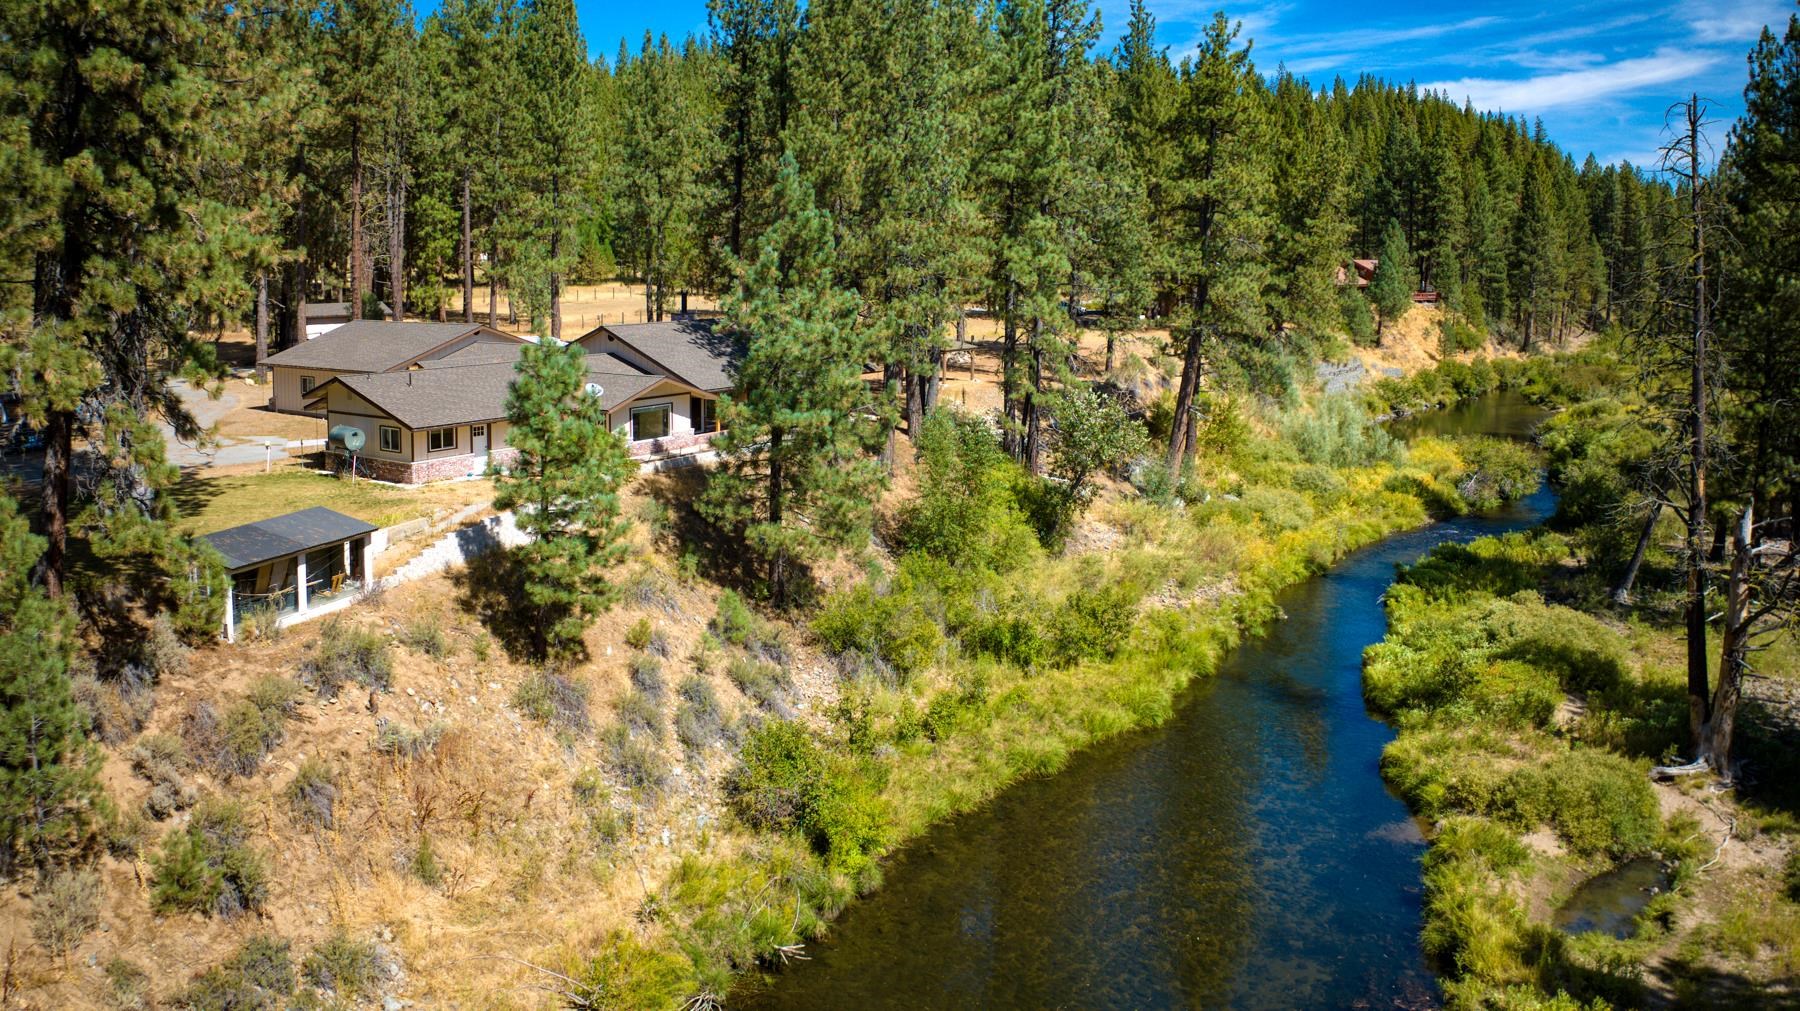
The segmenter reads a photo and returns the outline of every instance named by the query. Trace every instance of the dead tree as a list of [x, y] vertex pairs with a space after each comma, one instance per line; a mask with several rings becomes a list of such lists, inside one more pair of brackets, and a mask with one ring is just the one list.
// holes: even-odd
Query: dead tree
[[1756, 525], [1752, 509], [1744, 509], [1733, 544], [1721, 630], [1721, 660], [1716, 688], [1711, 700], [1711, 717], [1705, 729], [1701, 754], [1715, 772], [1730, 780], [1736, 719], [1744, 680], [1755, 673], [1749, 661], [1753, 653], [1766, 647], [1775, 634], [1792, 626], [1800, 615], [1800, 555], [1793, 540], [1775, 540], [1763, 536], [1772, 524]]

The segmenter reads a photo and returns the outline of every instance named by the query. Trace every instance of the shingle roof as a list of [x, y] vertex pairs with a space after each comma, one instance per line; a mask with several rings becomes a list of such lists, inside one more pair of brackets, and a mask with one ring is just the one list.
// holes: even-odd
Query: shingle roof
[[[306, 302], [306, 321], [337, 319], [349, 320], [351, 313], [351, 303], [344, 301], [337, 302]], [[385, 315], [392, 311], [386, 303], [378, 303], [380, 312]]]
[[520, 343], [479, 342], [437, 358], [417, 362], [419, 368], [431, 369], [486, 364], [517, 363], [526, 344]]
[[[408, 427], [419, 429], [492, 421], [506, 418], [506, 397], [516, 370], [516, 362], [427, 367], [408, 371], [339, 376], [332, 380], [346, 387]], [[588, 374], [603, 387], [602, 406], [609, 411], [669, 378], [644, 372], [609, 354], [589, 354]], [[330, 383], [315, 388], [308, 401], [317, 403]]]
[[510, 344], [520, 340], [477, 324], [371, 321], [351, 321], [317, 337], [267, 358], [266, 364], [336, 370], [347, 372], [380, 372], [403, 366], [445, 344], [481, 330]]
[[224, 556], [227, 570], [236, 570], [346, 540], [376, 530], [373, 525], [324, 507], [312, 508], [230, 528], [204, 536]]
[[711, 321], [691, 320], [676, 320], [653, 323], [610, 325], [599, 328], [638, 351], [659, 365], [675, 378], [708, 392], [728, 390], [736, 386], [735, 371], [744, 357], [744, 347], [736, 339], [715, 331]]

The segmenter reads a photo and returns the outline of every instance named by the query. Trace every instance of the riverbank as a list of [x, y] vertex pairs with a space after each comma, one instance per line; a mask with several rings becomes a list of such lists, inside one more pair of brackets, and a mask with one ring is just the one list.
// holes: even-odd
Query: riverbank
[[[1540, 530], [1438, 551], [1406, 572], [1388, 597], [1389, 634], [1366, 654], [1365, 686], [1370, 705], [1395, 723], [1399, 736], [1383, 755], [1382, 773], [1433, 830], [1425, 868], [1425, 947], [1444, 974], [1449, 1003], [1456, 1008], [1691, 1007], [1791, 1006], [1800, 1000], [1793, 983], [1800, 968], [1800, 904], [1793, 886], [1792, 728], [1754, 715], [1743, 730], [1755, 772], [1736, 792], [1721, 792], [1703, 778], [1653, 785], [1647, 769], [1681, 753], [1687, 706], [1679, 627], [1652, 609], [1622, 611], [1602, 605], [1606, 590], [1571, 537]], [[1653, 892], [1582, 887], [1620, 868], [1646, 868]], [[1793, 677], [1791, 638], [1764, 669]]]

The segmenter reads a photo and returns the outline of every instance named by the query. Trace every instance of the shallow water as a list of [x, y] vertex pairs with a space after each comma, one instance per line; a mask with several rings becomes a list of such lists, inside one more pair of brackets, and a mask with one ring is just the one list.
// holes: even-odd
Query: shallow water
[[1638, 915], [1656, 894], [1667, 889], [1671, 880], [1667, 869], [1660, 860], [1640, 857], [1585, 881], [1555, 913], [1553, 923], [1560, 929], [1573, 934], [1599, 932], [1623, 939], [1634, 935]]
[[[1550, 515], [1554, 496], [1544, 488], [1504, 513], [1458, 520], [1395, 536], [1280, 596], [1287, 619], [1230, 654], [1215, 677], [1196, 680], [1165, 725], [1107, 741], [1074, 757], [1060, 774], [1011, 787], [982, 810], [943, 822], [891, 860], [881, 889], [855, 903], [810, 954], [763, 985], [749, 982], [732, 996], [732, 1006], [750, 1008], [909, 1008], [1425, 1007], [1437, 1004], [1437, 988], [1420, 950], [1419, 829], [1379, 777], [1378, 756], [1393, 733], [1366, 713], [1360, 691], [1361, 651], [1385, 634], [1381, 597], [1399, 563], [1414, 561], [1436, 544], [1527, 527]], [[1467, 431], [1512, 434], [1524, 405], [1468, 413]]]

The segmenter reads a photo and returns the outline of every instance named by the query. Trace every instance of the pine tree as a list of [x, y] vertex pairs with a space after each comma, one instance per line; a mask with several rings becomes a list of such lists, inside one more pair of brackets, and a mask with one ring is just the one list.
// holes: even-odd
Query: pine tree
[[799, 38], [799, 6], [796, 0], [707, 0], [713, 47], [719, 59], [721, 109], [719, 143], [715, 149], [722, 159], [719, 220], [724, 228], [724, 248], [729, 257], [742, 258], [771, 219], [777, 164], [792, 108], [792, 55]]
[[[179, 477], [163, 456], [163, 437], [149, 416], [155, 411], [190, 439], [198, 428], [168, 384], [177, 375], [204, 383], [216, 375], [210, 354], [190, 328], [198, 319], [220, 319], [247, 295], [238, 243], [247, 242], [244, 211], [218, 187], [195, 188], [195, 174], [242, 164], [247, 152], [223, 127], [221, 70], [234, 64], [209, 61], [207, 20], [195, 4], [161, 0], [134, 8], [130, 17], [88, 4], [55, 2], [0, 8], [0, 127], [14, 145], [9, 155], [21, 206], [8, 210], [9, 250], [31, 265], [31, 305], [6, 319], [0, 358], [17, 383], [24, 415], [43, 430], [43, 587], [53, 598], [63, 591], [69, 537], [85, 533], [96, 551], [150, 556], [150, 571], [183, 573], [184, 542], [168, 526], [169, 503], [159, 494]], [[94, 465], [75, 487], [72, 448], [78, 438], [88, 443]]]
[[1093, 72], [1086, 55], [1098, 34], [1098, 22], [1081, 0], [1039, 0], [1006, 4], [992, 11], [991, 41], [983, 81], [987, 98], [983, 112], [986, 132], [978, 165], [986, 208], [990, 304], [997, 306], [1003, 327], [1002, 395], [1007, 449], [1036, 473], [1041, 470], [1044, 396], [1068, 350], [1069, 318], [1061, 297], [1070, 269], [1065, 219], [1075, 163], [1071, 150], [1087, 75]]
[[646, 33], [640, 53], [634, 60], [622, 46], [616, 74], [618, 93], [617, 158], [611, 163], [608, 187], [614, 207], [615, 243], [623, 264], [645, 284], [644, 321], [662, 320], [673, 291], [702, 272], [705, 209], [711, 201], [702, 170], [714, 161], [712, 133], [701, 129], [666, 130], [666, 123], [709, 123], [708, 97], [696, 78], [699, 68], [671, 49], [666, 39], [656, 40]]
[[572, 0], [532, 0], [525, 10], [519, 51], [525, 121], [530, 132], [527, 185], [531, 198], [524, 209], [529, 234], [529, 262], [535, 275], [530, 291], [542, 293], [550, 338], [562, 340], [561, 288], [581, 249], [575, 226], [589, 215], [594, 198], [592, 168], [599, 163], [594, 118], [595, 87]]
[[792, 602], [796, 566], [805, 565], [833, 549], [858, 544], [869, 535], [873, 504], [886, 478], [875, 455], [882, 442], [885, 420], [870, 415], [861, 373], [871, 347], [855, 326], [855, 294], [839, 287], [834, 272], [836, 249], [829, 215], [818, 208], [791, 155], [783, 155], [776, 190], [776, 220], [760, 240], [756, 258], [742, 265], [724, 307], [727, 324], [748, 346], [736, 378], [736, 394], [720, 400], [721, 435], [715, 442], [724, 464], [710, 479], [699, 508], [715, 523], [739, 532], [750, 550], [766, 563], [769, 593], [778, 607]]
[[794, 113], [788, 129], [789, 146], [834, 223], [839, 255], [839, 280], [862, 295], [861, 323], [894, 384], [902, 390], [908, 433], [917, 433], [935, 398], [949, 321], [958, 316], [962, 296], [980, 265], [969, 243], [944, 240], [974, 232], [976, 210], [968, 196], [972, 143], [971, 80], [959, 52], [968, 49], [968, 11], [924, 0], [877, 4], [868, 0], [829, 0], [809, 5], [806, 29], [794, 62]]
[[1220, 12], [1205, 30], [1196, 56], [1181, 66], [1185, 97], [1180, 127], [1182, 141], [1179, 182], [1174, 194], [1178, 273], [1182, 303], [1171, 332], [1183, 360], [1168, 458], [1171, 471], [1178, 471], [1193, 453], [1197, 420], [1193, 410], [1211, 348], [1215, 361], [1231, 355], [1231, 344], [1266, 334], [1270, 190], [1257, 81], [1248, 48], [1237, 48], [1238, 29]]
[[67, 672], [75, 651], [75, 616], [65, 601], [52, 600], [30, 580], [30, 572], [45, 544], [31, 533], [12, 498], [0, 494], [0, 876], [10, 877], [23, 862], [43, 870], [56, 859], [81, 846], [90, 834], [93, 809], [101, 794], [98, 782], [99, 757], [85, 739], [86, 714], [73, 698]]
[[1116, 116], [1125, 153], [1134, 167], [1144, 194], [1143, 217], [1146, 223], [1144, 262], [1157, 296], [1170, 291], [1175, 283], [1168, 227], [1177, 165], [1179, 133], [1175, 126], [1182, 98], [1182, 86], [1164, 48], [1156, 47], [1156, 19], [1143, 0], [1132, 0], [1127, 29], [1119, 41], [1113, 58], [1118, 74], [1113, 90], [1117, 98]]
[[1370, 296], [1378, 311], [1377, 338], [1388, 323], [1401, 317], [1411, 305], [1411, 297], [1415, 288], [1416, 278], [1411, 255], [1398, 222], [1390, 221], [1383, 234], [1377, 267], [1369, 287]]
[[1746, 112], [1732, 132], [1724, 161], [1724, 183], [1734, 217], [1731, 230], [1736, 240], [1725, 266], [1730, 292], [1720, 303], [1720, 338], [1729, 360], [1727, 407], [1750, 504], [1759, 518], [1778, 518], [1784, 505], [1789, 517], [1800, 517], [1800, 429], [1793, 423], [1800, 386], [1800, 18], [1792, 17], [1780, 39], [1766, 28], [1750, 58], [1751, 77], [1745, 92]]
[[514, 552], [523, 574], [522, 595], [534, 611], [535, 653], [555, 659], [581, 655], [583, 629], [613, 602], [617, 590], [604, 571], [623, 557], [628, 523], [620, 517], [620, 494], [636, 470], [623, 437], [611, 430], [600, 398], [589, 393], [585, 353], [579, 345], [546, 342], [525, 346], [507, 400], [507, 445], [518, 451], [518, 461], [496, 478], [495, 508], [513, 510], [520, 530], [531, 538]]

